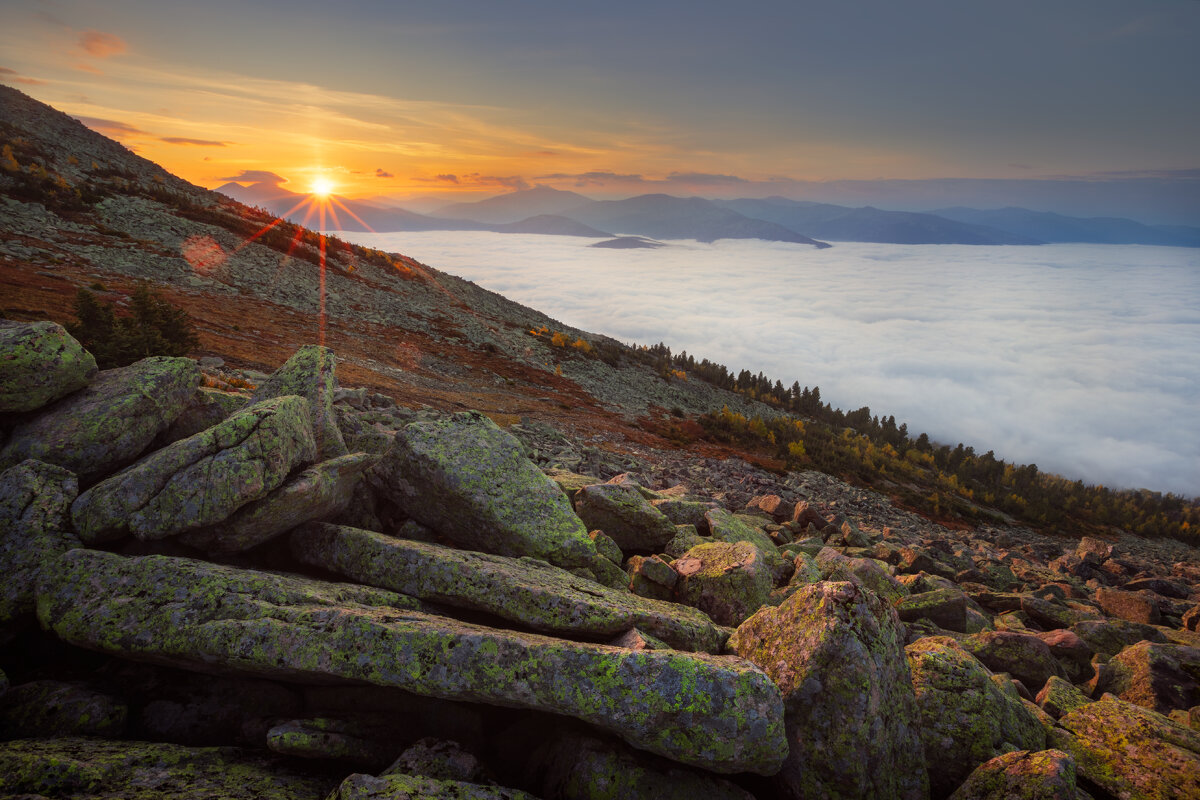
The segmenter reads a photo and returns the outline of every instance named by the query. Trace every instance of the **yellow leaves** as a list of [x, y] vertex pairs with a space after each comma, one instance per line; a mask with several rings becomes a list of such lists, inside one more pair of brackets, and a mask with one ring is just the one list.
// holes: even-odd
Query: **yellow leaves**
[[9, 172], [15, 172], [20, 170], [20, 165], [13, 153], [11, 145], [5, 144], [0, 151], [0, 167]]
[[555, 332], [551, 339], [552, 346], [559, 347], [564, 347], [568, 345], [569, 341], [569, 337], [563, 332]]
[[580, 337], [570, 346], [586, 355], [590, 355], [593, 353], [593, 349], [589, 342]]

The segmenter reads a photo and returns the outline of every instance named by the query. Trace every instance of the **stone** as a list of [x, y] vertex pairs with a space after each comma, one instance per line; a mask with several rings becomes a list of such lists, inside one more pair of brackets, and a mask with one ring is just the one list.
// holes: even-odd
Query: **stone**
[[38, 409], [87, 385], [98, 371], [95, 359], [60, 325], [47, 321], [24, 323], [0, 321], [0, 413], [26, 412]]
[[379, 777], [358, 773], [348, 775], [326, 800], [537, 800], [539, 799], [523, 791], [496, 786], [402, 774], [389, 774]]
[[613, 539], [623, 552], [657, 552], [677, 534], [674, 523], [655, 507], [631, 484], [604, 483], [582, 487], [574, 497], [575, 511], [589, 529], [599, 529]]
[[1035, 623], [1047, 630], [1062, 629], [1070, 628], [1078, 622], [1088, 619], [1098, 618], [1099, 614], [1088, 614], [1069, 607], [1064, 603], [1053, 600], [1048, 600], [1028, 595], [1021, 595], [1021, 610]]
[[1087, 563], [1095, 565], [1101, 564], [1111, 557], [1114, 549], [1112, 544], [1093, 537], [1083, 536], [1080, 541], [1074, 554]]
[[425, 736], [406, 748], [400, 755], [381, 775], [396, 774], [414, 775], [441, 780], [448, 780], [477, 783], [485, 781], [487, 777], [485, 767], [473, 753], [467, 751], [458, 742]]
[[676, 525], [676, 535], [663, 547], [663, 553], [673, 558], [679, 558], [695, 546], [712, 540], [699, 535], [694, 525]]
[[628, 575], [622, 567], [601, 555], [595, 555], [587, 568], [595, 582], [608, 588], [624, 592], [629, 590], [629, 582]]
[[259, 402], [235, 414], [217, 426], [163, 448], [81, 494], [72, 505], [72, 519], [81, 539], [88, 544], [112, 540], [130, 533], [142, 541], [163, 538], [221, 522], [243, 506], [262, 497], [281, 485], [295, 466], [311, 461], [315, 454], [309, 403], [296, 395]]
[[189, 402], [172, 424], [157, 437], [153, 445], [156, 449], [196, 434], [219, 423], [248, 404], [248, 396], [202, 386], [198, 388]]
[[100, 372], [87, 387], [56, 402], [34, 417], [17, 425], [0, 455], [0, 466], [6, 467], [30, 458], [61, 466], [75, 473], [84, 486], [134, 461], [185, 408], [200, 382], [201, 373], [195, 361], [186, 358], [150, 357], [127, 366]]
[[824, 547], [816, 556], [815, 563], [820, 569], [825, 580], [838, 581], [850, 581], [874, 592], [890, 604], [899, 602], [903, 598], [909, 596], [909, 590], [891, 575], [875, 559], [865, 558], [850, 558], [829, 547]]
[[1197, 604], [1184, 613], [1181, 619], [1184, 629], [1190, 631], [1195, 631], [1200, 630], [1200, 604]]
[[1098, 701], [1076, 709], [1058, 720], [1060, 728], [1050, 734], [1050, 745], [1075, 757], [1079, 776], [1100, 788], [1107, 796], [1135, 800], [1189, 800], [1200, 796], [1200, 733], [1174, 723], [1165, 716], [1107, 695]]
[[1150, 591], [1163, 597], [1181, 600], [1187, 600], [1191, 594], [1189, 587], [1180, 582], [1157, 577], [1152, 577], [1132, 580], [1122, 586], [1122, 590], [1131, 592]]
[[1039, 721], [1022, 703], [1013, 688], [1012, 695], [1002, 691], [982, 664], [949, 637], [928, 637], [906, 646], [919, 713], [919, 728], [929, 769], [930, 784], [934, 796], [946, 796], [958, 787], [977, 766], [1003, 753], [1015, 750], [1042, 750], [1045, 746], [1045, 732]]
[[481, 413], [469, 411], [438, 420], [415, 422], [398, 431], [387, 453], [373, 472], [375, 484], [410, 516], [464, 548], [508, 556], [532, 556], [562, 567], [586, 566], [597, 553], [585, 527], [557, 486], [526, 458], [521, 443]]
[[777, 547], [763, 531], [748, 524], [725, 509], [710, 509], [705, 516], [712, 538], [716, 540], [732, 543], [743, 542], [751, 544], [760, 552], [763, 562], [772, 573], [773, 583], [777, 584], [787, 580], [790, 576], [792, 568], [791, 562], [780, 556]]
[[1009, 673], [1013, 678], [1020, 680], [1031, 695], [1038, 693], [1051, 676], [1065, 677], [1065, 673], [1045, 643], [1036, 636], [1016, 632], [993, 631], [978, 633], [960, 641], [961, 645], [992, 671]]
[[760, 512], [777, 523], [782, 523], [791, 520], [794, 512], [794, 504], [788, 505], [780, 496], [773, 494], [756, 496], [747, 502], [746, 509], [751, 512]]
[[1131, 592], [1100, 587], [1096, 594], [1097, 603], [1106, 614], [1135, 623], [1155, 625], [1161, 623], [1161, 614], [1159, 608], [1152, 595], [1140, 592]]
[[1045, 712], [1055, 719], [1060, 718], [1064, 715], [1092, 701], [1081, 690], [1061, 677], [1051, 675], [1037, 695], [1036, 702]]
[[296, 395], [308, 400], [312, 408], [314, 436], [318, 458], [325, 460], [345, 455], [348, 451], [337, 423], [337, 417], [333, 409], [333, 400], [337, 390], [336, 357], [330, 349], [319, 345], [304, 345], [266, 380], [257, 387], [249, 402], [254, 403], [283, 396]]
[[657, 556], [641, 556], [635, 555], [630, 558], [626, 568], [629, 578], [629, 589], [633, 594], [648, 598], [669, 601], [673, 598], [673, 588], [678, 580], [678, 575], [668, 563]]
[[762, 608], [741, 625], [731, 640], [731, 647], [741, 656], [762, 667], [783, 692], [790, 752], [775, 782], [789, 798], [926, 798], [928, 793], [924, 752], [919, 734], [916, 699], [903, 646], [903, 629], [890, 605], [870, 591], [849, 582], [821, 582], [802, 587], [777, 607]]
[[193, 560], [161, 556], [129, 557], [83, 549], [64, 554], [39, 584], [38, 615], [42, 626], [65, 642], [130, 659], [186, 668], [292, 681], [361, 684], [400, 688], [414, 694], [550, 712], [576, 718], [619, 736], [636, 747], [716, 772], [774, 774], [787, 755], [781, 694], [768, 677], [752, 664], [736, 658], [666, 651], [637, 651], [555, 639], [536, 634], [494, 629], [413, 610], [416, 601], [385, 590], [242, 570]]
[[0, 584], [0, 640], [5, 631], [25, 617], [31, 619], [35, 608], [36, 585], [44, 564], [51, 562], [60, 554], [79, 545], [78, 539], [70, 532], [69, 509], [78, 492], [78, 481], [67, 469], [28, 459], [0, 474], [0, 564], [4, 564], [4, 580]]
[[93, 736], [103, 738], [120, 738], [125, 730], [129, 709], [121, 699], [91, 689], [81, 684], [51, 680], [38, 680], [11, 687], [0, 699], [0, 739], [84, 736]]
[[378, 462], [380, 456], [364, 453], [353, 453], [328, 460], [307, 468], [264, 497], [243, 506], [227, 518], [215, 525], [182, 534], [179, 538], [184, 544], [213, 553], [239, 552], [258, 545], [309, 521], [326, 519], [337, 515], [348, 507], [363, 473]]
[[624, 563], [624, 555], [615, 541], [601, 530], [594, 530], [589, 532], [588, 536], [592, 540], [598, 554], [609, 560], [615, 565], [619, 567]]
[[368, 766], [387, 763], [396, 756], [395, 732], [380, 724], [373, 725], [360, 720], [325, 717], [314, 717], [279, 722], [268, 730], [265, 739], [268, 749], [279, 754], [308, 759], [320, 759], [344, 761]]
[[704, 614], [692, 609], [605, 588], [541, 561], [527, 558], [518, 559], [454, 549], [435, 544], [399, 539], [370, 531], [316, 522], [296, 530], [290, 538], [292, 552], [300, 561], [345, 575], [353, 580], [433, 602], [489, 613], [541, 632], [588, 638], [612, 636], [636, 626], [680, 649], [718, 652], [725, 641], [722, 633]]
[[1011, 752], [997, 757], [977, 767], [962, 785], [951, 795], [949, 800], [1009, 800], [1013, 798], [1024, 800], [1079, 800], [1080, 796], [1077, 791], [1075, 760], [1066, 752], [1051, 749], [1038, 752], [1023, 750]]
[[927, 619], [939, 627], [947, 630], [965, 632], [967, 623], [967, 596], [959, 589], [942, 588], [910, 595], [899, 600], [895, 607], [900, 619], [906, 622], [914, 622], [921, 619]]
[[636, 628], [632, 628], [609, 642], [610, 645], [635, 650], [659, 650], [671, 648], [668, 644]]
[[682, 499], [667, 499], [653, 502], [654, 507], [665, 515], [674, 525], [691, 525], [700, 530], [707, 530], [706, 513], [717, 506], [711, 502]]
[[1109, 692], [1126, 701], [1166, 714], [1173, 710], [1187, 709], [1200, 703], [1200, 648], [1171, 644], [1160, 644], [1143, 641], [1127, 647], [1109, 661], [1103, 677], [1096, 688], [1098, 693]]
[[1091, 679], [1094, 673], [1092, 662], [1094, 651], [1080, 636], [1069, 630], [1057, 630], [1033, 634], [1045, 643], [1064, 671], [1064, 675], [1073, 683], [1083, 683]]
[[1163, 633], [1152, 626], [1118, 619], [1108, 620], [1091, 620], [1081, 621], [1071, 626], [1070, 630], [1082, 640], [1096, 653], [1111, 657], [1116, 655], [1126, 647], [1144, 640], [1161, 644], [1167, 640]]
[[697, 545], [671, 564], [679, 576], [675, 589], [675, 597], [678, 602], [697, 608], [720, 624], [734, 626], [738, 625], [768, 601], [774, 586], [774, 579], [770, 570], [763, 562], [762, 552], [746, 541], [733, 543], [719, 541]]
[[573, 497], [577, 491], [587, 486], [603, 482], [592, 476], [578, 474], [565, 469], [547, 468], [542, 471], [561, 489], [568, 498]]
[[7, 797], [54, 798], [86, 798], [90, 800], [160, 800], [165, 797], [185, 797], [189, 800], [323, 800], [337, 783], [326, 775], [301, 771], [293, 761], [228, 747], [193, 748], [172, 744], [80, 738], [25, 739], [0, 743], [0, 793]]

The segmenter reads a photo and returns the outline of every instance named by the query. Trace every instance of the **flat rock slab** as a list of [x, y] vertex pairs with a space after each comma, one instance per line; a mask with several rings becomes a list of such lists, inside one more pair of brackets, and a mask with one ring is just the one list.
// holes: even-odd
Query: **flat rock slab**
[[188, 404], [201, 380], [201, 372], [196, 362], [186, 358], [150, 357], [127, 366], [100, 372], [87, 387], [56, 402], [31, 419], [17, 426], [0, 455], [0, 465], [9, 465], [31, 458], [61, 466], [76, 473], [82, 483], [86, 484], [125, 466], [138, 457], [174, 420]]
[[156, 452], [83, 493], [72, 505], [72, 518], [82, 541], [91, 543], [115, 539], [130, 533], [142, 540], [159, 539], [220, 522], [242, 506], [264, 496], [282, 484], [293, 468], [315, 457], [309, 402], [296, 395], [260, 402], [241, 411], [216, 426]]
[[202, 671], [221, 671], [304, 682], [351, 682], [397, 687], [419, 695], [539, 710], [575, 717], [622, 737], [633, 746], [713, 771], [775, 773], [787, 755], [781, 692], [760, 669], [742, 659], [671, 651], [635, 651], [488, 628], [399, 607], [417, 602], [390, 591], [235, 569], [194, 560], [156, 556], [128, 558], [100, 551], [74, 550], [61, 557], [39, 586], [38, 613], [42, 626], [69, 643], [131, 659]]
[[28, 323], [0, 322], [0, 413], [23, 412], [34, 410], [87, 385], [98, 371], [95, 359], [60, 325], [47, 321]]
[[597, 553], [585, 527], [558, 486], [530, 461], [519, 441], [480, 413], [468, 412], [437, 420], [411, 423], [397, 433], [386, 455], [374, 472], [379, 486], [410, 516], [465, 548], [510, 556], [533, 556], [563, 567], [587, 567]]

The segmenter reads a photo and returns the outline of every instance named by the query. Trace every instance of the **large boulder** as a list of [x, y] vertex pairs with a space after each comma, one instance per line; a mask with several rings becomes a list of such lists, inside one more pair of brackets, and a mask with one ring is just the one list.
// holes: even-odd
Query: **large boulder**
[[1115, 656], [1127, 647], [1142, 641], [1161, 643], [1168, 641], [1162, 632], [1153, 626], [1117, 619], [1108, 620], [1089, 620], [1081, 621], [1071, 626], [1070, 631], [1075, 634], [1096, 653], [1111, 657]]
[[333, 406], [334, 397], [337, 391], [336, 358], [331, 349], [318, 345], [307, 345], [300, 347], [294, 355], [255, 389], [250, 402], [254, 403], [283, 396], [296, 395], [307, 399], [312, 406], [314, 435], [318, 457], [323, 460], [345, 455], [348, 451], [339, 428]]
[[0, 586], [0, 640], [8, 627], [25, 615], [32, 619], [35, 606], [36, 585], [44, 565], [68, 550], [78, 546], [78, 540], [69, 530], [69, 508], [79, 492], [76, 477], [63, 468], [28, 459], [0, 474], [0, 561], [4, 566], [4, 579]]
[[950, 798], [950, 800], [1010, 800], [1015, 797], [1024, 800], [1079, 800], [1076, 781], [1076, 764], [1072, 757], [1060, 750], [1048, 750], [1037, 752], [1021, 750], [999, 756], [979, 766]]
[[521, 443], [479, 412], [466, 412], [440, 420], [415, 422], [398, 431], [390, 448], [374, 472], [376, 482], [408, 515], [465, 548], [509, 556], [533, 556], [563, 567], [587, 567], [597, 552], [582, 521], [575, 515], [566, 496], [525, 455]]
[[1161, 613], [1153, 594], [1145, 591], [1139, 592], [1125, 591], [1101, 587], [1097, 590], [1096, 597], [1097, 603], [1106, 614], [1131, 622], [1152, 625], [1161, 623]]
[[890, 606], [873, 593], [849, 582], [822, 582], [801, 587], [778, 607], [762, 608], [739, 627], [730, 644], [738, 654], [763, 668], [784, 694], [785, 714], [790, 753], [776, 780], [785, 796], [793, 798], [926, 798], [929, 791], [924, 752], [917, 727], [917, 706], [903, 644], [903, 629]]
[[791, 577], [792, 563], [780, 555], [777, 547], [767, 534], [758, 528], [746, 523], [743, 519], [723, 509], [710, 509], [705, 516], [712, 538], [716, 540], [732, 543], [742, 542], [751, 544], [760, 552], [763, 562], [771, 572], [774, 584], [780, 583]]
[[138, 457], [185, 408], [202, 378], [197, 362], [186, 358], [150, 357], [125, 367], [102, 371], [87, 387], [56, 402], [34, 417], [16, 426], [8, 443], [0, 453], [0, 466], [8, 466], [30, 458], [61, 466], [74, 472], [85, 485], [128, 464]]
[[1038, 693], [1051, 676], [1065, 677], [1065, 673], [1045, 642], [1033, 635], [1007, 631], [980, 632], [961, 641], [962, 646], [992, 671], [1009, 673], [1013, 677], [1021, 681], [1031, 695]]
[[719, 624], [737, 626], [769, 600], [774, 584], [774, 578], [770, 569], [764, 562], [762, 552], [746, 541], [733, 543], [718, 541], [696, 545], [671, 564], [679, 576], [674, 588], [676, 601], [700, 609]]
[[0, 321], [0, 413], [25, 412], [40, 408], [87, 385], [97, 372], [96, 360], [62, 326], [48, 321], [25, 323]]
[[294, 467], [312, 460], [315, 454], [309, 402], [300, 397], [289, 396], [261, 402], [242, 410], [219, 425], [159, 450], [80, 495], [72, 506], [72, 519], [82, 540], [90, 544], [118, 538], [130, 533], [142, 540], [159, 539], [220, 522], [241, 507], [264, 496], [282, 484]]
[[209, 552], [226, 553], [245, 550], [269, 540], [306, 522], [333, 517], [348, 507], [363, 473], [379, 461], [379, 456], [365, 453], [354, 453], [328, 460], [310, 467], [264, 497], [241, 507], [225, 520], [207, 528], [182, 534], [179, 539], [186, 544]]
[[574, 498], [575, 510], [589, 530], [600, 530], [613, 539], [623, 552], [659, 552], [677, 533], [674, 523], [648, 501], [634, 485], [605, 483], [586, 486], [577, 492]]
[[300, 561], [339, 573], [360, 582], [449, 606], [486, 612], [542, 632], [593, 639], [617, 635], [635, 626], [679, 649], [719, 652], [725, 637], [705, 614], [685, 606], [648, 599], [622, 591], [609, 589], [557, 567], [529, 558], [515, 559], [391, 537], [361, 529], [317, 523], [299, 529], [291, 535], [291, 550]]
[[1200, 703], [1200, 648], [1169, 644], [1160, 644], [1143, 641], [1126, 648], [1108, 662], [1096, 691], [1113, 693], [1123, 700], [1166, 714], [1173, 710], [1185, 710]]
[[999, 755], [1015, 750], [1042, 750], [1045, 746], [1045, 732], [1040, 722], [1022, 703], [1015, 690], [1010, 694], [1002, 690], [985, 667], [949, 637], [929, 637], [918, 640], [906, 648], [919, 710], [919, 725], [934, 796], [945, 796], [958, 787], [977, 766]]
[[1050, 732], [1051, 746], [1069, 753], [1075, 758], [1079, 775], [1099, 787], [1107, 796], [1133, 800], [1191, 800], [1200, 796], [1200, 732], [1186, 728], [1153, 711], [1122, 701], [1110, 695], [1072, 711], [1059, 720], [1060, 727]]
[[968, 621], [968, 598], [959, 588], [940, 588], [914, 594], [900, 598], [896, 605], [897, 612], [901, 621], [910, 622], [926, 619], [943, 629], [960, 632], [966, 632]]
[[301, 683], [348, 683], [395, 687], [420, 695], [544, 711], [575, 717], [619, 736], [636, 747], [717, 772], [775, 773], [787, 755], [781, 693], [762, 671], [742, 659], [672, 651], [633, 650], [553, 639], [542, 635], [488, 628], [414, 610], [415, 600], [386, 590], [234, 569], [204, 562], [161, 556], [130, 558], [82, 548], [63, 555], [39, 585], [38, 614], [43, 627], [68, 643], [128, 658], [188, 669], [285, 679]]

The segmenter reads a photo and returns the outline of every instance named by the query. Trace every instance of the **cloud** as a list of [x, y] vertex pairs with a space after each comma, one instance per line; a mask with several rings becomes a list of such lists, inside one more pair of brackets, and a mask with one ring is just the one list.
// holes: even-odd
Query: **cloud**
[[526, 179], [520, 176], [495, 176], [472, 173], [460, 175], [446, 173], [437, 175], [433, 178], [415, 177], [411, 180], [423, 182], [448, 183], [461, 186], [494, 187], [513, 189], [529, 189], [532, 185]]
[[160, 140], [166, 143], [180, 145], [189, 145], [209, 147], [226, 147], [230, 142], [179, 137], [161, 137]]
[[30, 85], [43, 85], [48, 82], [41, 80], [22, 75], [15, 70], [4, 67], [0, 67], [0, 81]]
[[[708, 246], [685, 241], [659, 250], [599, 251], [572, 237], [433, 232], [347, 236], [372, 246], [405, 253], [583, 329], [641, 343], [664, 341], [674, 349], [784, 381], [820, 386], [824, 398], [847, 410], [867, 405], [949, 446], [961, 442], [1014, 463], [1036, 463], [1041, 469], [1113, 487], [1144, 487], [1190, 495], [1200, 494], [1200, 419], [1193, 399], [1200, 395], [1200, 310], [1195, 305], [1194, 250], [1069, 244], [1041, 247], [906, 246], [840, 243], [827, 250], [753, 240], [723, 240]], [[578, 275], [588, 275], [589, 292], [578, 292]], [[739, 265], [732, 281], [729, 264]]]
[[719, 185], [742, 184], [751, 183], [746, 179], [732, 175], [701, 173], [687, 173], [673, 172], [668, 175], [666, 182], [676, 182], [697, 185]]
[[376, 177], [381, 178], [393, 178], [394, 174], [386, 171], [381, 168], [377, 168], [375, 172]]
[[86, 116], [79, 116], [78, 120], [91, 129], [108, 136], [116, 138], [123, 137], [141, 137], [153, 135], [132, 125], [118, 121]]
[[98, 58], [106, 58], [126, 52], [128, 48], [126, 42], [116, 35], [94, 30], [86, 30], [80, 36], [78, 42], [79, 47], [92, 56]]
[[275, 185], [288, 183], [288, 179], [269, 171], [259, 170], [242, 170], [239, 174], [232, 176], [216, 178], [219, 180], [228, 182], [249, 183], [267, 183]]

